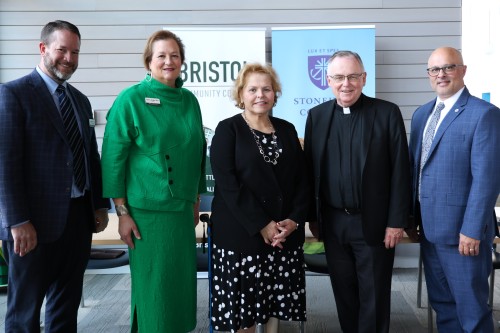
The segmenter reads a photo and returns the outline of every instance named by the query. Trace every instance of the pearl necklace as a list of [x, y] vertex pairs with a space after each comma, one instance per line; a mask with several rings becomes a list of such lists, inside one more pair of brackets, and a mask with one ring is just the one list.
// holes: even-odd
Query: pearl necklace
[[277, 142], [277, 136], [275, 135], [275, 131], [273, 126], [268, 117], [268, 119], [269, 125], [267, 126], [271, 129], [272, 141], [274, 149], [274, 159], [272, 159], [264, 153], [264, 150], [260, 142], [260, 140], [258, 136], [250, 125], [246, 117], [245, 112], [242, 112], [242, 115], [250, 130], [253, 135], [259, 151], [261, 155], [262, 155], [265, 162], [275, 165], [277, 164], [277, 160], [279, 156], [279, 152]]

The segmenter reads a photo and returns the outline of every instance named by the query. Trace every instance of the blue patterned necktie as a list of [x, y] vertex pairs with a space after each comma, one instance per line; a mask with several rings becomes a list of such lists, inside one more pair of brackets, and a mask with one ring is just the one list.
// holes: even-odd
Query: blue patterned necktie
[[56, 90], [59, 100], [61, 116], [65, 127], [67, 137], [73, 156], [73, 168], [75, 184], [82, 192], [85, 185], [85, 173], [84, 150], [82, 138], [71, 102], [65, 92], [65, 87], [60, 84]]
[[428, 156], [434, 137], [436, 128], [440, 118], [441, 112], [444, 109], [445, 105], [442, 101], [436, 107], [432, 115], [426, 130], [424, 134], [422, 145], [422, 149], [420, 162], [419, 183], [419, 195], [420, 197], [421, 175], [422, 170], [427, 160]]

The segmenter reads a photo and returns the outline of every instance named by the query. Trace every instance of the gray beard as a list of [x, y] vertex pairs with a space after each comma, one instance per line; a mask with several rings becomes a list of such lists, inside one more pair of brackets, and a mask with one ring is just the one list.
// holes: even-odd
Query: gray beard
[[45, 67], [49, 73], [50, 73], [55, 77], [62, 81], [64, 81], [69, 80], [74, 72], [74, 71], [71, 73], [65, 74], [58, 70], [51, 62], [50, 58], [48, 57], [44, 57], [44, 59], [43, 59]]

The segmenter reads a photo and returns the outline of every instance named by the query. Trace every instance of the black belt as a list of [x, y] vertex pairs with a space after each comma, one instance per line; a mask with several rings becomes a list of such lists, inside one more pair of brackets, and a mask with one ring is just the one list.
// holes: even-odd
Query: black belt
[[335, 208], [335, 209], [343, 212], [348, 215], [352, 215], [359, 214], [361, 213], [361, 209], [357, 208]]

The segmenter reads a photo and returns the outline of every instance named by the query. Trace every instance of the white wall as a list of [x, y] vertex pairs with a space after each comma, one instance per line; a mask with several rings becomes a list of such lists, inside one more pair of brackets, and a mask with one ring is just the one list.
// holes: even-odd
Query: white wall
[[463, 3], [463, 51], [464, 63], [468, 66], [465, 80], [467, 85], [472, 94], [481, 97], [483, 93], [489, 92], [491, 96], [490, 102], [500, 107], [500, 85], [497, 80], [500, 76], [500, 1], [496, 0], [465, 0]]
[[[6, 82], [26, 74], [39, 62], [38, 45], [40, 30], [49, 20], [62, 19], [72, 22], [80, 28], [82, 35], [80, 68], [70, 81], [89, 96], [93, 106], [97, 111], [97, 123], [102, 125], [105, 113], [120, 90], [142, 79], [145, 73], [141, 63], [141, 56], [145, 41], [152, 32], [167, 26], [256, 26], [269, 28], [275, 26], [348, 25], [372, 24], [376, 26], [376, 96], [392, 101], [400, 105], [408, 130], [411, 116], [416, 107], [433, 97], [425, 71], [428, 56], [434, 48], [447, 44], [461, 49], [461, 22], [462, 16], [460, 0], [359, 0], [355, 1], [325, 0], [256, 0], [249, 2], [226, 0], [201, 1], [191, 0], [178, 1], [126, 0], [87, 0], [83, 1], [65, 0], [0, 0], [0, 82]], [[267, 34], [267, 59], [271, 60], [270, 30]], [[189, 45], [187, 45], [187, 57], [189, 57]], [[102, 126], [98, 126], [98, 131], [102, 133]]]
[[[120, 90], [144, 78], [145, 71], [142, 66], [141, 57], [145, 42], [151, 33], [164, 27], [207, 26], [255, 26], [269, 28], [275, 26], [348, 25], [372, 24], [376, 26], [376, 97], [393, 101], [401, 107], [408, 131], [411, 117], [416, 107], [433, 98], [434, 94], [429, 86], [426, 70], [427, 58], [434, 48], [447, 45], [461, 49], [461, 29], [462, 13], [460, 0], [360, 0], [354, 1], [326, 0], [256, 0], [249, 2], [229, 0], [195, 1], [109, 0], [0, 0], [0, 83], [12, 80], [30, 72], [39, 62], [38, 43], [41, 28], [48, 22], [57, 19], [67, 20], [77, 25], [82, 35], [80, 67], [70, 81], [88, 96], [96, 112], [98, 136], [102, 136], [104, 125], [104, 115]], [[416, 245], [398, 246], [395, 267], [415, 266], [418, 253]], [[267, 59], [271, 60], [270, 30], [267, 35]], [[189, 44], [186, 50], [189, 59]]]

